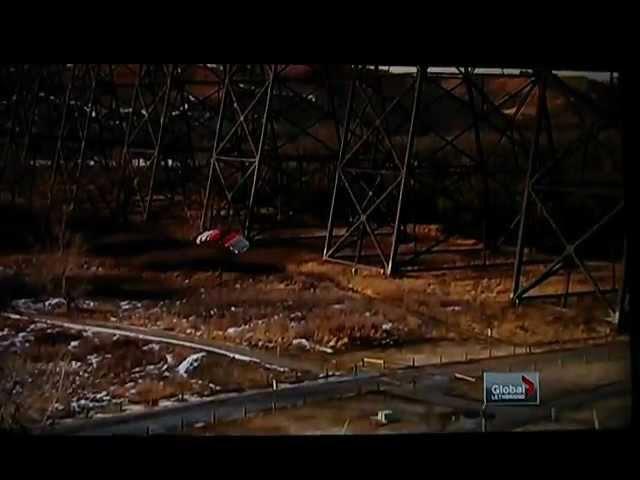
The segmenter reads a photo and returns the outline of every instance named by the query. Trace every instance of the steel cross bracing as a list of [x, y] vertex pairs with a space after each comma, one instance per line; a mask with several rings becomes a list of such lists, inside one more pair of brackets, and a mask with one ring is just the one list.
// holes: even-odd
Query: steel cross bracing
[[[617, 158], [615, 135], [618, 128], [616, 112], [560, 78], [539, 72], [511, 76], [507, 88], [500, 79], [465, 67], [444, 75], [422, 65], [411, 74], [392, 74], [377, 66], [321, 67], [310, 78], [297, 76], [291, 65], [151, 64], [68, 64], [36, 65], [3, 64], [0, 68], [0, 201], [40, 208], [42, 200], [51, 217], [64, 226], [70, 215], [80, 219], [101, 214], [125, 221], [151, 219], [175, 207], [203, 227], [230, 221], [256, 237], [263, 228], [295, 224], [298, 213], [325, 209], [328, 214], [324, 258], [354, 266], [372, 266], [390, 274], [414, 269], [484, 267], [515, 257], [513, 297], [515, 302], [559, 293], [563, 305], [573, 293], [572, 280], [582, 274], [594, 295], [614, 311], [621, 302], [611, 294], [625, 288], [626, 270], [615, 265], [624, 248], [612, 246], [606, 276], [601, 263], [588, 265], [585, 259], [594, 256], [590, 244], [622, 235], [618, 218], [623, 210], [620, 181], [603, 184], [603, 175], [592, 175], [592, 158]], [[432, 266], [431, 253], [447, 253], [447, 242], [461, 230], [478, 240], [471, 248], [455, 248], [456, 255], [468, 251], [467, 262]], [[570, 214], [571, 198], [598, 198], [590, 216]], [[444, 231], [426, 241], [417, 230], [418, 224], [442, 223]], [[531, 267], [534, 252], [553, 256], [547, 269]], [[561, 292], [549, 286], [562, 271], [567, 281]], [[567, 139], [561, 122], [574, 121], [575, 138]], [[570, 109], [560, 112], [554, 102], [562, 95]]]
[[[570, 296], [593, 294], [614, 314], [619, 310], [623, 295], [612, 298], [618, 291], [618, 285], [627, 272], [616, 272], [616, 264], [628, 247], [622, 243], [624, 226], [620, 222], [624, 206], [621, 157], [615, 149], [619, 144], [619, 128], [620, 118], [614, 98], [610, 105], [602, 106], [557, 76], [545, 71], [536, 71], [538, 97], [533, 141], [531, 145], [519, 224], [519, 231], [514, 270], [512, 297], [515, 303], [535, 298], [559, 297], [565, 306]], [[534, 272], [528, 281], [523, 283], [525, 247], [541, 238], [547, 239], [546, 251], [551, 251], [555, 247], [556, 255], [541, 272]], [[612, 244], [609, 254], [610, 267], [596, 272], [588, 263], [589, 246], [600, 241], [610, 243], [617, 238], [618, 245]], [[562, 111], [562, 119], [554, 118], [549, 99], [550, 88], [566, 97], [572, 112]], [[539, 292], [546, 282], [563, 273], [567, 281], [562, 292]], [[561, 137], [562, 129], [553, 122], [568, 121], [571, 113], [578, 127], [574, 138], [566, 139]], [[589, 288], [571, 289], [572, 276], [583, 275]], [[568, 203], [577, 200], [571, 216]], [[579, 210], [587, 210], [590, 215], [580, 218]], [[602, 162], [603, 158], [609, 161], [609, 166]]]
[[2, 102], [2, 142], [0, 153], [0, 201], [6, 193], [12, 205], [19, 203], [31, 203], [31, 194], [33, 187], [32, 175], [35, 160], [32, 149], [32, 138], [36, 129], [39, 112], [42, 106], [48, 99], [43, 87], [46, 79], [47, 66], [32, 64], [3, 64], [1, 68], [3, 101]]
[[[446, 233], [429, 245], [418, 245], [415, 224], [434, 222], [425, 211], [426, 204], [447, 197], [456, 213], [450, 217], [461, 217], [466, 206], [458, 197], [474, 178], [482, 183], [480, 198], [474, 199], [481, 208], [471, 207], [472, 220], [480, 218], [482, 265], [488, 266], [488, 250], [502, 245], [509, 230], [515, 226], [516, 208], [512, 217], [489, 230], [490, 193], [500, 193], [515, 208], [517, 192], [500, 181], [500, 176], [510, 178], [524, 170], [522, 159], [527, 147], [527, 138], [517, 127], [518, 118], [530, 101], [533, 86], [530, 78], [523, 77], [515, 90], [488, 94], [481, 76], [476, 76], [471, 69], [459, 69], [455, 75], [433, 75], [422, 65], [415, 76], [372, 74], [372, 69], [361, 67], [353, 82], [343, 129], [349, 133], [344, 136], [338, 166], [325, 248], [325, 259], [349, 264], [375, 266], [390, 274], [395, 270], [426, 269], [417, 261], [428, 254], [446, 251], [438, 247], [450, 238]], [[378, 82], [387, 82], [386, 91], [398, 91], [395, 97], [384, 98]], [[336, 235], [336, 222], [341, 215], [346, 226], [342, 234]], [[451, 268], [469, 267], [466, 263]], [[457, 117], [450, 111], [461, 110]], [[368, 120], [366, 112], [374, 116]]]
[[[292, 65], [225, 65], [222, 95], [206, 191], [201, 218], [201, 229], [219, 223], [234, 224], [243, 230], [247, 236], [259, 236], [259, 229], [268, 226], [263, 217], [271, 214], [270, 226], [274, 227], [291, 213], [300, 210], [299, 204], [306, 187], [311, 188], [316, 183], [324, 181], [332, 176], [332, 159], [337, 149], [336, 107], [327, 68], [320, 70], [310, 79], [290, 78]], [[255, 214], [262, 214], [259, 224], [253, 222]]]

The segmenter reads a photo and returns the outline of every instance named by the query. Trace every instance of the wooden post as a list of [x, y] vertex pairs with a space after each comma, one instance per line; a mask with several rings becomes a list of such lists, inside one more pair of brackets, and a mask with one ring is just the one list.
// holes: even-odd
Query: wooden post
[[146, 436], [149, 436], [150, 434], [150, 428], [151, 427], [147, 426], [145, 432]]
[[555, 423], [557, 419], [556, 412], [556, 411], [555, 407], [552, 407], [551, 410], [551, 421]]
[[513, 345], [513, 354], [515, 357], [516, 353], [516, 347], [517, 346]]
[[595, 430], [599, 430], [599, 421], [596, 408], [593, 408], [593, 418], [594, 426]]
[[180, 431], [183, 432], [184, 432], [185, 428], [185, 424], [184, 419], [185, 418], [181, 417], [180, 424]]
[[468, 361], [468, 353], [469, 352], [465, 351], [464, 356], [464, 360], [465, 362]]
[[216, 411], [214, 407], [211, 412], [211, 423], [215, 425], [217, 420], [216, 417]]
[[416, 366], [415, 356], [413, 357], [412, 358], [412, 368], [415, 368]]
[[243, 416], [246, 420], [247, 416], [247, 407], [245, 404], [243, 407]]
[[443, 355], [444, 354], [440, 353], [439, 358], [439, 363], [442, 364], [443, 362]]

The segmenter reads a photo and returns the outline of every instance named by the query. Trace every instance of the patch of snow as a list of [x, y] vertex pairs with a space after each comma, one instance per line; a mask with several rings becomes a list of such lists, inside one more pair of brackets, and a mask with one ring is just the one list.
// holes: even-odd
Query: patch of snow
[[81, 368], [82, 367], [82, 363], [77, 361], [72, 361], [70, 364], [71, 369], [73, 370], [77, 370]]
[[28, 332], [40, 330], [46, 330], [50, 328], [49, 325], [48, 325], [44, 323], [35, 323], [31, 325], [27, 328], [27, 330]]
[[142, 350], [146, 351], [150, 350], [157, 351], [160, 349], [160, 345], [156, 343], [152, 343], [143, 347]]
[[174, 358], [173, 354], [167, 354], [166, 356], [165, 354], [167, 364], [170, 365], [174, 365]]
[[96, 367], [98, 363], [101, 359], [101, 356], [97, 354], [93, 354], [89, 356], [88, 355], [87, 360], [92, 363], [93, 368], [97, 368]]
[[119, 305], [121, 311], [125, 311], [138, 310], [142, 308], [142, 303], [139, 301], [132, 301], [126, 300], [128, 301], [121, 301]]
[[337, 309], [344, 309], [347, 307], [343, 304], [334, 304], [333, 306], [332, 304], [332, 308]]
[[72, 400], [71, 405], [71, 410], [75, 413], [94, 410], [94, 409], [106, 407], [112, 401], [111, 397], [108, 392], [104, 391], [97, 394], [90, 394], [86, 396]]
[[323, 352], [331, 354], [335, 352], [330, 348], [324, 347], [317, 345], [315, 345], [315, 349]]
[[44, 300], [29, 298], [26, 299], [18, 299], [11, 302], [11, 307], [20, 311], [33, 313], [52, 312], [62, 308], [66, 308], [66, 300], [62, 298], [52, 298]]
[[455, 305], [454, 306], [450, 306], [445, 308], [445, 310], [450, 311], [461, 311], [463, 307]]
[[76, 341], [72, 341], [68, 346], [68, 348], [72, 350], [76, 349], [79, 345], [80, 341], [78, 340], [74, 340]]
[[46, 301], [45, 302], [45, 307], [46, 311], [52, 311], [67, 307], [67, 303], [65, 299], [61, 298], [53, 298]]
[[13, 334], [13, 332], [7, 328], [6, 328], [0, 331], [0, 337], [11, 335]]
[[91, 309], [95, 308], [97, 304], [95, 301], [83, 299], [81, 299], [76, 301], [76, 305], [80, 308], [87, 309]]
[[7, 340], [3, 342], [0, 342], [0, 351], [4, 351], [6, 350], [11, 352], [18, 353], [28, 346], [35, 339], [30, 333], [26, 332], [20, 332], [17, 336], [11, 337]]
[[313, 350], [320, 351], [328, 353], [333, 353], [332, 349], [320, 346], [303, 338], [297, 338], [292, 341], [292, 346], [302, 348], [306, 350]]
[[382, 330], [388, 331], [389, 330], [393, 327], [393, 323], [392, 322], [388, 322], [382, 325]]
[[311, 344], [308, 340], [301, 338], [297, 338], [292, 341], [292, 345], [295, 347], [300, 347], [306, 349], [304, 350], [309, 350], [313, 349]]
[[244, 326], [240, 327], [231, 327], [227, 329], [224, 333], [226, 335], [233, 337], [241, 335], [246, 331], [248, 327], [247, 326]]
[[198, 353], [190, 356], [185, 359], [177, 368], [177, 372], [182, 376], [186, 376], [197, 368], [200, 364], [202, 360], [206, 355], [206, 353]]

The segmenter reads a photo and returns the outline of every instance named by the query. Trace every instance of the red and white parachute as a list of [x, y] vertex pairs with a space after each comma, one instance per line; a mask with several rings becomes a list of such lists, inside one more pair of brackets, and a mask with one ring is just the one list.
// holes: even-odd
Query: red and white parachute
[[236, 254], [244, 253], [250, 246], [249, 242], [246, 239], [240, 232], [232, 232], [224, 236], [222, 229], [214, 229], [201, 233], [196, 239], [196, 244], [201, 245], [207, 243], [220, 243]]

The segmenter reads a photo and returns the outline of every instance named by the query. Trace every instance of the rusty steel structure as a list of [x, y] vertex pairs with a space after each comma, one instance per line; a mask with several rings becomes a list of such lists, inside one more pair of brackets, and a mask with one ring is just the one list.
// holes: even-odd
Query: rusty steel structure
[[[480, 268], [513, 265], [513, 303], [555, 295], [564, 305], [572, 295], [594, 295], [614, 314], [625, 301], [627, 271], [622, 178], [618, 84], [612, 82], [603, 94], [594, 96], [548, 69], [533, 68], [514, 73], [490, 73], [468, 66], [440, 69], [427, 65], [414, 65], [399, 74], [378, 65], [191, 64], [2, 64], [0, 68], [0, 203], [45, 211], [51, 223], [59, 226], [62, 249], [68, 223], [102, 215], [116, 222], [154, 221], [176, 211], [199, 229], [230, 223], [242, 229], [254, 241], [280, 226], [315, 225], [324, 231], [323, 259], [357, 268], [372, 267], [389, 276], [418, 270]], [[561, 291], [538, 293], [551, 278], [563, 275], [567, 282]], [[435, 254], [451, 254], [465, 259], [444, 265], [431, 263]], [[591, 288], [572, 291], [572, 277], [583, 274]], [[452, 245], [452, 239], [461, 232], [476, 239], [472, 245]], [[421, 225], [436, 224], [444, 226], [437, 234], [421, 234]], [[607, 238], [608, 259], [593, 244]], [[588, 201], [589, 215], [576, 208], [576, 201]], [[598, 275], [589, 267], [595, 256]], [[604, 279], [603, 264], [611, 265]]]

